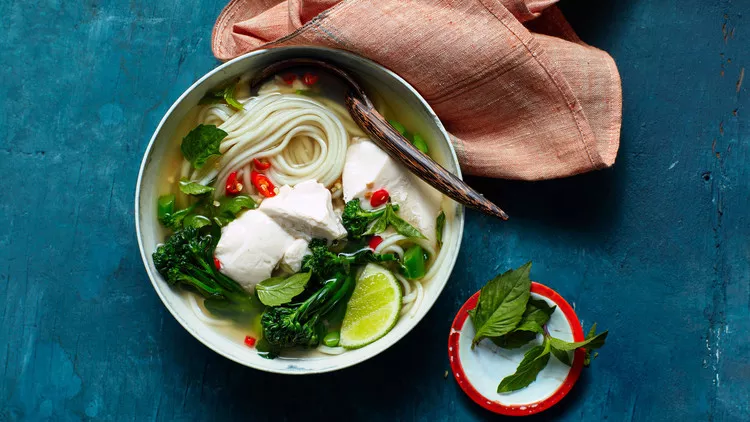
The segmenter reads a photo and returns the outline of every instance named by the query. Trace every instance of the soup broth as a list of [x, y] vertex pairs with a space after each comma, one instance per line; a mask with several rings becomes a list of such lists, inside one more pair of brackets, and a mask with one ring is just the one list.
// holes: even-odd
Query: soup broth
[[[162, 171], [160, 207], [165, 198], [174, 197], [164, 232], [167, 246], [171, 236], [190, 226], [214, 239], [214, 269], [219, 285], [225, 277], [244, 291], [213, 295], [184, 282], [178, 282], [183, 297], [200, 320], [234, 341], [242, 343], [281, 358], [322, 357], [347, 351], [329, 339], [331, 333], [339, 333], [353, 311], [350, 302], [340, 301], [334, 309], [320, 316], [315, 327], [321, 332], [303, 345], [279, 348], [264, 341], [264, 315], [271, 306], [263, 306], [254, 288], [274, 277], [288, 279], [292, 275], [305, 273], [305, 262], [312, 253], [314, 240], [323, 234], [332, 255], [368, 249], [368, 262], [375, 262], [383, 256], [391, 257], [376, 266], [397, 279], [401, 306], [398, 319], [412, 318], [424, 298], [424, 286], [434, 275], [442, 258], [440, 236], [451, 232], [455, 209], [451, 200], [443, 196], [387, 157], [350, 118], [343, 102], [346, 87], [334, 77], [316, 69], [299, 68], [274, 77], [262, 85], [256, 93], [251, 93], [248, 84], [250, 75], [228, 82], [187, 114], [175, 132]], [[373, 88], [365, 85], [379, 112], [435, 161], [444, 164], [446, 159], [432, 143], [418, 134], [427, 132], [426, 123], [415, 118], [398, 103], [386, 104]], [[263, 236], [260, 226], [240, 226], [251, 217], [246, 212], [255, 217], [283, 230], [284, 251], [264, 280], [249, 274], [263, 272], [247, 263], [266, 253], [273, 262], [272, 244], [246, 246]], [[343, 216], [350, 201], [358, 201], [366, 212], [391, 207], [394, 217], [377, 230], [378, 219], [370, 222], [368, 230], [375, 235], [354, 235]], [[312, 218], [310, 223], [291, 221], [313, 208], [312, 202], [291, 210], [284, 209], [295, 197], [310, 198], [314, 197], [325, 200], [332, 211], [324, 223]], [[201, 166], [190, 148], [209, 141], [194, 141], [199, 131], [209, 132], [204, 139], [223, 133], [218, 153], [210, 154]], [[311, 269], [311, 278], [304, 290], [288, 302], [275, 306], [290, 308], [316, 295], [317, 289], [329, 281]], [[217, 312], [235, 294], [244, 294], [254, 306], [234, 306], [242, 312]], [[346, 297], [355, 298], [365, 264], [360, 263], [347, 268], [354, 283]], [[229, 202], [244, 203], [229, 214], [218, 212]], [[301, 249], [296, 255], [299, 259], [286, 262], [292, 248]], [[187, 211], [178, 224], [173, 218], [182, 211]], [[379, 195], [387, 195], [386, 202], [376, 203]], [[191, 188], [206, 192], [186, 194]], [[296, 194], [303, 189], [309, 189], [309, 195]], [[440, 227], [441, 214], [445, 227]]]

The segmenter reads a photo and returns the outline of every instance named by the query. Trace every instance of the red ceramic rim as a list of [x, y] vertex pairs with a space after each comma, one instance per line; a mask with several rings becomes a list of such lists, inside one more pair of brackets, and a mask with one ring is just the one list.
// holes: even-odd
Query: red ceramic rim
[[[578, 379], [582, 370], [585, 353], [583, 349], [577, 349], [574, 353], [573, 365], [560, 387], [551, 395], [545, 399], [537, 402], [520, 405], [504, 405], [490, 398], [483, 396], [470, 382], [465, 373], [460, 359], [459, 348], [459, 341], [460, 333], [468, 317], [468, 311], [475, 308], [480, 292], [476, 292], [464, 304], [454, 319], [448, 341], [449, 358], [452, 371], [456, 381], [465, 393], [475, 402], [486, 409], [495, 413], [511, 416], [525, 416], [541, 412], [558, 403], [572, 388]], [[583, 341], [584, 335], [580, 322], [572, 307], [556, 292], [548, 287], [532, 281], [531, 292], [545, 297], [554, 302], [563, 313], [572, 329], [574, 342]]]

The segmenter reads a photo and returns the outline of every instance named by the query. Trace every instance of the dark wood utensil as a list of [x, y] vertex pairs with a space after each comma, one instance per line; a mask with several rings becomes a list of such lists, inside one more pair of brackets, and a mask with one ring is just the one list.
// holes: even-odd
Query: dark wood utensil
[[350, 88], [345, 99], [346, 105], [354, 121], [383, 149], [393, 158], [400, 162], [415, 175], [439, 191], [460, 203], [488, 214], [507, 220], [509, 216], [496, 205], [477, 192], [456, 176], [416, 148], [412, 143], [391, 126], [387, 121], [376, 109], [364, 91], [350, 75], [336, 66], [320, 60], [305, 58], [297, 58], [277, 62], [263, 69], [251, 82], [250, 86], [253, 91], [263, 80], [284, 70], [295, 67], [306, 66], [321, 68], [341, 78]]

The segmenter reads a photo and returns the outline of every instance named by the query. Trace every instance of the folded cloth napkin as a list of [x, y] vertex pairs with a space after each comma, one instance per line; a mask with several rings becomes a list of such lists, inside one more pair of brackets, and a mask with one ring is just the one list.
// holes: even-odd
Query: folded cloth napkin
[[619, 75], [613, 59], [606, 53], [583, 43], [576, 35], [552, 0], [274, 0], [231, 0], [218, 18], [213, 32], [212, 49], [218, 59], [227, 60], [256, 49], [293, 45], [316, 45], [343, 49], [371, 59], [399, 74], [417, 89], [433, 108], [449, 132], [465, 173], [498, 178], [537, 180], [568, 176], [613, 165], [619, 144], [622, 100]]

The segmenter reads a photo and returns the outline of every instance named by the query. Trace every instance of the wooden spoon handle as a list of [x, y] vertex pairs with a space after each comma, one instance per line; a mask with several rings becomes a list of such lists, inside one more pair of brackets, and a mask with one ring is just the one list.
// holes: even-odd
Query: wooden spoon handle
[[456, 176], [424, 154], [415, 147], [388, 123], [383, 116], [379, 114], [372, 105], [364, 102], [358, 98], [359, 93], [351, 92], [346, 97], [346, 105], [355, 122], [372, 137], [374, 141], [392, 157], [406, 166], [410, 171], [442, 193], [463, 204], [488, 214], [496, 216], [504, 220], [508, 220], [508, 215], [496, 205], [477, 192]]

